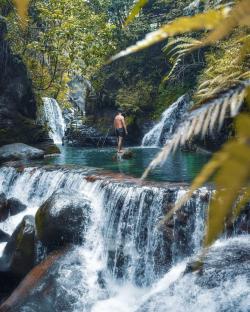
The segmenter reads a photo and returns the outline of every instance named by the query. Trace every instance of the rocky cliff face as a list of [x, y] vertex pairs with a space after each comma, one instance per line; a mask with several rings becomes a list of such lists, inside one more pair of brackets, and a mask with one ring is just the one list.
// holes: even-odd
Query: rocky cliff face
[[35, 121], [36, 117], [36, 103], [32, 88], [32, 84], [28, 76], [25, 66], [19, 57], [13, 55], [10, 50], [8, 43], [5, 39], [5, 37], [7, 30], [6, 24], [4, 18], [0, 17], [0, 146], [8, 143], [21, 142], [35, 145], [36, 143], [49, 142], [49, 139], [46, 133], [41, 126], [36, 125]]

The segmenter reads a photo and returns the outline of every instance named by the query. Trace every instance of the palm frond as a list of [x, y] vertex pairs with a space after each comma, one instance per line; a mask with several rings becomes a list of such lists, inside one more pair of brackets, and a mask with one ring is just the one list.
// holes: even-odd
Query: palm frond
[[206, 30], [210, 30], [208, 36], [201, 40], [201, 43], [194, 48], [199, 48], [216, 42], [224, 38], [232, 32], [234, 28], [248, 26], [250, 25], [250, 11], [249, 0], [242, 0], [237, 2], [232, 9], [229, 5], [219, 9], [210, 10], [193, 16], [182, 17], [178, 18], [172, 22], [163, 26], [159, 29], [146, 35], [144, 39], [131, 46], [112, 57], [111, 62], [125, 56], [139, 51], [159, 42], [164, 40], [169, 37], [173, 37], [177, 35], [187, 33], [193, 31]]

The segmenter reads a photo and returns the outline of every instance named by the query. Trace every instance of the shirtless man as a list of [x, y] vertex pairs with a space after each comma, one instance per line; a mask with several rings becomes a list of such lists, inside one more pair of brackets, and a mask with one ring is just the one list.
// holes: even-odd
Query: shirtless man
[[114, 120], [114, 123], [115, 133], [117, 137], [118, 149], [118, 153], [120, 153], [122, 152], [122, 148], [124, 137], [128, 134], [127, 129], [125, 122], [125, 120], [123, 116], [122, 117], [122, 113], [119, 109]]

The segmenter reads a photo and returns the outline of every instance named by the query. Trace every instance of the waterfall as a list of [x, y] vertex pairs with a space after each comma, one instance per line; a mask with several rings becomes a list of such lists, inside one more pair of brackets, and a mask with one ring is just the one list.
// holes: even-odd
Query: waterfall
[[142, 142], [142, 146], [155, 146], [155, 147], [164, 145], [166, 141], [170, 138], [179, 124], [190, 105], [189, 99], [187, 95], [183, 95], [175, 102], [162, 113], [161, 119], [149, 132], [144, 135]]
[[49, 128], [49, 134], [50, 136], [56, 144], [61, 144], [64, 135], [65, 129], [65, 124], [61, 109], [59, 105], [55, 99], [45, 97], [44, 99], [43, 97], [44, 105], [44, 113], [45, 121], [47, 125]]
[[[85, 180], [89, 170], [69, 169], [47, 169], [32, 167], [24, 169], [21, 173], [11, 167], [1, 167], [0, 172], [0, 189], [9, 197], [17, 197], [28, 206], [27, 210], [15, 216], [10, 217], [4, 222], [0, 223], [0, 229], [11, 234], [24, 215], [29, 214], [34, 215], [41, 204], [55, 191], [59, 189], [72, 190], [86, 194], [92, 202], [92, 211], [91, 216], [92, 224], [87, 234], [85, 245], [79, 250], [84, 276], [84, 284], [88, 289], [88, 296], [84, 296], [78, 301], [79, 306], [93, 304], [98, 306], [103, 295], [103, 291], [98, 285], [98, 274], [102, 272], [103, 277], [108, 285], [110, 291], [116, 293], [120, 288], [118, 281], [128, 284], [139, 292], [141, 288], [149, 287], [154, 281], [163, 276], [174, 261], [177, 254], [189, 255], [194, 249], [195, 243], [192, 233], [197, 232], [195, 220], [191, 218], [184, 227], [189, 228], [185, 247], [171, 243], [167, 247], [165, 233], [159, 230], [157, 226], [164, 212], [165, 207], [174, 203], [180, 192], [182, 193], [187, 190], [178, 186], [166, 188], [140, 186], [101, 179], [91, 183]], [[186, 206], [186, 210], [192, 212], [205, 206], [201, 202], [201, 195], [204, 190], [197, 192]], [[174, 229], [175, 235], [184, 235], [176, 229]], [[195, 218], [196, 214], [191, 213]]]
[[[195, 284], [195, 278], [182, 277], [188, 258], [196, 253], [200, 249], [204, 228], [204, 216], [210, 191], [206, 188], [198, 189], [189, 201], [175, 217], [174, 222], [168, 223], [163, 230], [158, 227], [160, 219], [182, 194], [188, 191], [187, 187], [171, 184], [160, 186], [141, 186], [128, 182], [121, 182], [103, 177], [90, 182], [87, 176], [93, 174], [93, 169], [71, 169], [51, 167], [27, 167], [22, 172], [12, 167], [0, 167], [0, 192], [4, 192], [8, 198], [17, 197], [27, 205], [27, 210], [0, 223], [0, 229], [11, 234], [24, 215], [29, 214], [34, 215], [41, 204], [56, 190], [73, 190], [76, 197], [79, 192], [88, 197], [91, 203], [90, 224], [85, 237], [85, 243], [81, 246], [75, 246], [73, 250], [62, 259], [58, 267], [50, 272], [51, 276], [55, 276], [55, 286], [56, 298], [53, 304], [57, 305], [57, 300], [69, 298], [70, 311], [79, 312], [107, 312], [111, 311], [122, 312], [159, 312], [165, 311], [163, 303], [165, 299], [168, 305], [172, 304], [173, 312], [188, 311], [193, 309], [185, 310], [188, 295], [193, 298], [189, 292], [197, 290], [199, 296], [198, 303], [203, 294], [209, 294], [199, 286]], [[35, 301], [27, 301], [22, 311], [38, 312]], [[172, 285], [176, 285], [176, 295], [171, 294]], [[207, 311], [197, 306], [196, 311]], [[33, 292], [39, 291], [43, 283]], [[210, 309], [209, 312], [219, 311]], [[157, 303], [158, 298], [162, 306]]]

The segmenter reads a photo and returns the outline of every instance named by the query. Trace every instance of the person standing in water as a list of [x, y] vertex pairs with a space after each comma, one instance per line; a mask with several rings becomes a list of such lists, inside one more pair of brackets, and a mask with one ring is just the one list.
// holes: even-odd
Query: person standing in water
[[124, 117], [122, 114], [121, 110], [118, 110], [118, 111], [115, 117], [114, 122], [115, 133], [117, 137], [118, 149], [118, 153], [120, 153], [122, 152], [122, 148], [125, 135], [127, 135], [128, 134], [126, 125]]

